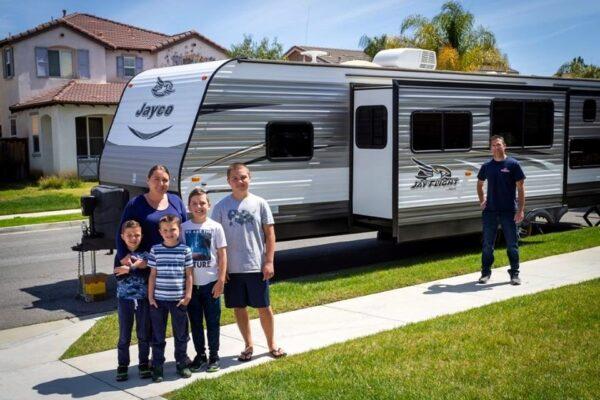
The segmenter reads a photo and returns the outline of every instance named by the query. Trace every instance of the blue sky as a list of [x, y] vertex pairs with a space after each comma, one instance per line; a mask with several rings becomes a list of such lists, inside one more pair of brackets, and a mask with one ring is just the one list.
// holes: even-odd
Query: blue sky
[[[63, 8], [70, 12], [84, 12], [170, 34], [194, 29], [227, 48], [242, 40], [243, 34], [251, 34], [256, 38], [277, 37], [286, 50], [294, 44], [306, 44], [325, 47], [358, 48], [358, 42], [363, 33], [371, 36], [386, 33], [397, 34], [403, 18], [411, 14], [421, 14], [429, 18], [439, 12], [443, 0], [299, 0], [295, 1], [281, 0], [214, 1], [190, 0], [113, 0], [93, 1], [71, 0], [0, 0], [0, 37], [21, 32], [60, 15]], [[562, 63], [581, 55], [587, 63], [600, 64], [600, 0], [505, 0], [462, 0], [463, 6], [475, 15], [477, 22], [494, 32], [501, 50], [508, 55], [511, 66], [523, 74], [552, 75]]]

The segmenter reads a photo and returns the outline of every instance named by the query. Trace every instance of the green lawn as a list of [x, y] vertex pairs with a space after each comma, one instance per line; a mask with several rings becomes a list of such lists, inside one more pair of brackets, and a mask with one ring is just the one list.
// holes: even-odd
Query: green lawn
[[41, 189], [35, 183], [9, 186], [0, 190], [0, 215], [6, 215], [35, 212], [49, 211], [80, 208], [80, 196], [89, 194], [92, 187], [98, 184], [97, 182], [84, 182], [82, 187], [70, 189]]
[[199, 380], [178, 391], [168, 394], [167, 398], [175, 400], [214, 399], [394, 399], [600, 399], [600, 279], [510, 300], [449, 316], [445, 316], [375, 335], [335, 345], [222, 376], [216, 379]]
[[87, 219], [87, 217], [83, 217], [80, 213], [76, 213], [72, 214], [58, 215], [53, 216], [33, 217], [17, 217], [9, 219], [0, 220], [0, 228], [26, 225], [35, 224], [58, 222], [70, 221]]
[[[275, 312], [284, 312], [384, 291], [477, 271], [480, 269], [480, 251], [472, 248], [468, 250], [458, 250], [451, 253], [433, 254], [407, 258], [386, 263], [293, 279], [276, 283], [271, 286], [271, 298]], [[564, 253], [600, 245], [600, 228], [585, 228], [570, 231], [530, 237], [524, 240], [521, 249], [521, 260], [526, 261], [556, 254]], [[118, 337], [118, 323], [116, 312], [96, 322], [94, 326], [74, 343], [63, 355], [63, 359], [115, 348]], [[504, 249], [497, 249], [495, 266], [509, 265]], [[223, 309], [221, 321], [223, 325], [235, 322], [232, 311]], [[170, 323], [167, 332], [170, 334]], [[253, 312], [252, 317], [258, 316]]]

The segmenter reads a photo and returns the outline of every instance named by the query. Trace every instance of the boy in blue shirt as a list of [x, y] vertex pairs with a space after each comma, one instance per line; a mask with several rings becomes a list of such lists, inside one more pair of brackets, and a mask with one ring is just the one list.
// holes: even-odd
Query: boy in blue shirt
[[[517, 160], [506, 155], [506, 145], [502, 136], [495, 135], [490, 138], [490, 142], [493, 158], [487, 162], [483, 164], [478, 174], [477, 193], [482, 211], [483, 229], [482, 274], [478, 282], [483, 284], [488, 282], [491, 276], [491, 269], [494, 259], [493, 253], [498, 224], [500, 224], [505, 237], [510, 265], [509, 273], [511, 285], [520, 285], [521, 281], [519, 277], [519, 259], [517, 226], [524, 218], [525, 194], [524, 184], [525, 176]], [[484, 196], [483, 185], [487, 179], [487, 196]], [[514, 195], [518, 191], [518, 202]]]
[[152, 328], [153, 371], [152, 378], [154, 382], [161, 382], [163, 378], [164, 352], [166, 344], [166, 329], [168, 314], [171, 318], [175, 349], [175, 356], [177, 373], [184, 378], [188, 378], [192, 375], [188, 365], [187, 350], [188, 328], [187, 306], [191, 299], [193, 279], [192, 270], [193, 266], [191, 249], [180, 242], [180, 218], [174, 215], [166, 215], [159, 220], [159, 231], [163, 239], [163, 243], [154, 245], [148, 255], [148, 264], [150, 271], [148, 290]]
[[[196, 351], [196, 356], [190, 366], [191, 372], [196, 372], [206, 367], [206, 372], [215, 372], [220, 369], [218, 352], [219, 348], [220, 322], [221, 310], [220, 297], [223, 292], [226, 279], [226, 267], [227, 263], [225, 234], [221, 225], [207, 216], [210, 208], [210, 202], [207, 194], [202, 189], [195, 189], [190, 192], [188, 199], [188, 207], [193, 218], [182, 224], [182, 240], [191, 247], [194, 266], [193, 270], [194, 284], [192, 298], [188, 306], [188, 313], [191, 325], [193, 343]], [[203, 322], [205, 317], [208, 342], [209, 358], [206, 358], [206, 351]]]
[[134, 319], [136, 323], [136, 332], [138, 340], [139, 358], [139, 374], [142, 379], [149, 378], [151, 374], [149, 363], [149, 350], [150, 330], [149, 305], [147, 297], [147, 288], [149, 271], [146, 267], [147, 253], [137, 251], [142, 239], [142, 232], [140, 224], [133, 220], [126, 220], [121, 227], [121, 237], [127, 247], [129, 253], [125, 259], [124, 265], [116, 266], [114, 270], [117, 281], [118, 312], [119, 328], [117, 381], [124, 381], [128, 379], [128, 368], [130, 361], [129, 347], [131, 342], [131, 335]]

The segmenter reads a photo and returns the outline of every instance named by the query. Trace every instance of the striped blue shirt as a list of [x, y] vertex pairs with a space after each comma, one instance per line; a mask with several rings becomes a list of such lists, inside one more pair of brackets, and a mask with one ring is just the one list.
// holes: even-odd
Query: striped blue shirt
[[191, 248], [181, 243], [173, 247], [168, 247], [161, 244], [154, 245], [148, 255], [148, 267], [156, 269], [156, 281], [154, 291], [154, 297], [156, 300], [169, 301], [179, 301], [185, 296], [185, 269], [193, 267], [192, 255]]

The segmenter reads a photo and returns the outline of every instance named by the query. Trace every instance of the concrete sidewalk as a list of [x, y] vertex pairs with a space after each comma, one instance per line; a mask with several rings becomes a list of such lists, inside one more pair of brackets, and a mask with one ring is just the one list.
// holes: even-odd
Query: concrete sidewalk
[[[495, 269], [489, 284], [482, 285], [475, 284], [479, 274], [474, 273], [276, 315], [278, 343], [292, 355], [439, 316], [458, 312], [516, 297], [600, 277], [600, 246], [590, 249], [522, 263], [522, 286], [509, 286], [507, 267]], [[165, 381], [158, 384], [138, 379], [136, 366], [130, 367], [130, 379], [125, 382], [115, 382], [116, 350], [112, 350], [62, 361], [56, 361], [61, 353], [80, 335], [93, 325], [93, 320], [63, 321], [0, 332], [0, 358], [4, 361], [0, 367], [0, 397], [12, 399], [46, 398], [145, 399], [156, 397], [190, 383], [195, 379], [216, 378], [220, 375], [269, 361], [266, 344], [257, 320], [252, 320], [252, 328], [255, 335], [255, 356], [252, 362], [241, 364], [235, 360], [244, 344], [235, 325], [223, 326], [221, 332], [221, 346], [222, 370], [215, 374], [197, 373], [190, 379], [179, 379], [175, 373], [172, 340], [168, 340], [166, 354]], [[137, 349], [132, 346], [132, 360], [137, 360]], [[189, 355], [194, 356], [191, 340], [188, 346]]]
[[39, 212], [5, 215], [0, 215], [0, 220], [3, 220], [16, 218], [41, 217], [45, 216], [64, 215], [72, 214], [81, 213], [81, 208], [76, 209], [63, 210], [51, 211]]

